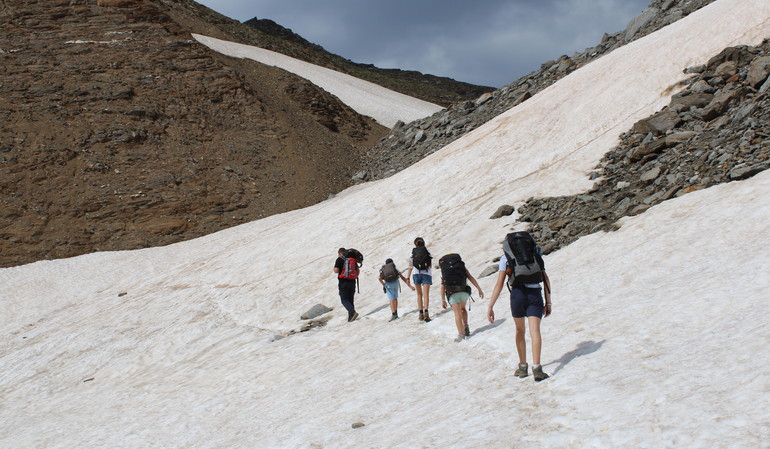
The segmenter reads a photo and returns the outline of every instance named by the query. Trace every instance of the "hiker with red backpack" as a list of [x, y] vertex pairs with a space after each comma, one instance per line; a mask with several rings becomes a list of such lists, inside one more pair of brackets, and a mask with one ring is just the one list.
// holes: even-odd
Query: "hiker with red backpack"
[[359, 251], [352, 249], [339, 248], [333, 271], [337, 276], [340, 299], [343, 306], [348, 311], [348, 322], [352, 322], [358, 318], [359, 314], [355, 311], [354, 300], [360, 268], [363, 261], [363, 256]]
[[[526, 345], [525, 326], [529, 325], [533, 357], [533, 379], [538, 382], [550, 377], [542, 369], [540, 357], [542, 346], [542, 340], [540, 328], [541, 319], [550, 315], [552, 310], [550, 281], [545, 271], [545, 265], [534, 239], [529, 233], [521, 231], [508, 234], [503, 244], [503, 253], [498, 266], [498, 277], [489, 303], [487, 315], [490, 323], [494, 323], [495, 317], [493, 308], [507, 279], [510, 292], [510, 303], [516, 331], [515, 338], [519, 361], [518, 367], [514, 375], [521, 378], [528, 377], [528, 368], [526, 354]], [[542, 301], [544, 292], [545, 303]], [[541, 288], [541, 281], [545, 288]]]
[[454, 341], [458, 343], [470, 337], [470, 331], [468, 321], [468, 312], [465, 308], [465, 304], [471, 297], [471, 288], [467, 284], [468, 280], [476, 287], [480, 298], [484, 298], [483, 292], [476, 280], [467, 269], [459, 254], [454, 253], [443, 256], [439, 261], [439, 265], [442, 275], [441, 290], [442, 304], [442, 308], [447, 309], [447, 300], [453, 309], [458, 335]]
[[[431, 322], [428, 311], [429, 305], [429, 293], [432, 282], [432, 272], [431, 267], [432, 257], [427, 249], [423, 238], [417, 237], [414, 242], [415, 246], [409, 259], [410, 264], [408, 270], [407, 279], [407, 285], [411, 286], [408, 279], [413, 279], [417, 294], [417, 299], [419, 314], [419, 321]], [[412, 271], [416, 269], [416, 273], [412, 276]]]
[[383, 291], [387, 294], [389, 301], [392, 315], [389, 321], [393, 321], [399, 318], [398, 313], [398, 298], [400, 290], [400, 284], [399, 279], [403, 280], [414, 292], [415, 288], [409, 284], [408, 279], [401, 273], [395, 265], [392, 259], [388, 258], [383, 266], [381, 267], [378, 279], [383, 287]]

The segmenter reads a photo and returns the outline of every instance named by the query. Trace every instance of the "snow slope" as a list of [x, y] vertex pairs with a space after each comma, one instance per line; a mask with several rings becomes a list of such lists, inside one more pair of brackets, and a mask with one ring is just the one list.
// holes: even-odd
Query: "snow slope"
[[[590, 186], [586, 174], [633, 123], [662, 107], [687, 66], [702, 63], [728, 45], [757, 43], [770, 34], [770, 3], [764, 0], [720, 0], [668, 27], [626, 46], [577, 71], [531, 99], [410, 168], [387, 179], [354, 187], [323, 203], [167, 247], [90, 255], [0, 270], [0, 362], [0, 447], [391, 448], [437, 447], [468, 448], [603, 448], [608, 447], [693, 448], [764, 447], [770, 437], [769, 376], [770, 317], [765, 313], [770, 289], [770, 173], [692, 193], [623, 221], [620, 231], [591, 235], [545, 258], [554, 288], [554, 315], [544, 320], [544, 365], [553, 378], [541, 383], [511, 376], [516, 362], [512, 323], [504, 300], [498, 301], [496, 323], [485, 322], [486, 300], [477, 300], [470, 313], [472, 339], [455, 345], [452, 313], [441, 314], [434, 288], [431, 324], [417, 322], [413, 292], [403, 292], [400, 320], [388, 324], [389, 312], [375, 274], [387, 256], [403, 267], [414, 237], [422, 235], [435, 255], [458, 250], [476, 276], [500, 251], [500, 242], [514, 219], [488, 220], [499, 204], [520, 202], [530, 196], [576, 193]], [[357, 246], [367, 257], [356, 305], [364, 318], [347, 324], [331, 271], [337, 246]], [[318, 301], [336, 307], [328, 326], [276, 340], [274, 336], [299, 327], [298, 316]], [[480, 285], [490, 294], [493, 278], [484, 278]]]
[[360, 114], [372, 117], [379, 123], [391, 129], [399, 119], [406, 123], [429, 116], [443, 108], [441, 106], [411, 97], [388, 89], [367, 81], [326, 68], [314, 65], [279, 53], [257, 47], [222, 40], [193, 33], [195, 39], [213, 50], [228, 56], [249, 59], [268, 65], [274, 66], [301, 76], [335, 96]]

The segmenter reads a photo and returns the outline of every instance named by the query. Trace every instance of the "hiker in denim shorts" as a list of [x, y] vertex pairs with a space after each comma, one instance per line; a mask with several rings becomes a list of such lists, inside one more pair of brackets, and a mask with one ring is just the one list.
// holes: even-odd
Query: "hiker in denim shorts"
[[[412, 279], [416, 288], [419, 317], [419, 321], [431, 322], [428, 311], [429, 305], [429, 294], [432, 283], [432, 270], [429, 264], [426, 269], [416, 269], [414, 258], [410, 255], [409, 260], [409, 264], [407, 276], [407, 285], [411, 287], [409, 280]], [[419, 248], [426, 251], [424, 239], [419, 237], [414, 240], [415, 247], [412, 254]], [[412, 276], [413, 269], [417, 272]], [[429, 258], [430, 253], [428, 252]]]

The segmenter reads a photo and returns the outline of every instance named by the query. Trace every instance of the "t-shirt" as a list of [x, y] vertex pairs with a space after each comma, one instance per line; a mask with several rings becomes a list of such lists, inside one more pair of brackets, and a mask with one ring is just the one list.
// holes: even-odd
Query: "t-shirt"
[[[507, 258], [505, 254], [503, 254], [499, 262], [498, 267], [498, 271], [503, 271], [504, 273], [507, 269]], [[544, 261], [539, 254], [534, 254], [537, 263], [539, 263], [543, 271], [545, 271], [545, 266]], [[530, 288], [541, 288], [540, 283], [531, 283], [527, 284], [524, 284], [525, 287]]]

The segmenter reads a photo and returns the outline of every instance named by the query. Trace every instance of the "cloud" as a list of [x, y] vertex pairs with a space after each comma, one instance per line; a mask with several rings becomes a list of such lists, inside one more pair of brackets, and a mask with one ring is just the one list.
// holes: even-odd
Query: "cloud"
[[648, 0], [495, 0], [472, 2], [457, 0], [432, 1], [396, 0], [388, 2], [336, 0], [207, 0], [203, 4], [212, 5], [223, 14], [244, 21], [254, 17], [269, 18], [334, 53], [357, 62], [374, 64], [381, 67], [414, 70], [473, 83], [500, 87], [537, 68], [542, 62], [596, 45], [605, 32], [612, 33], [624, 29], [628, 22], [647, 6]]

